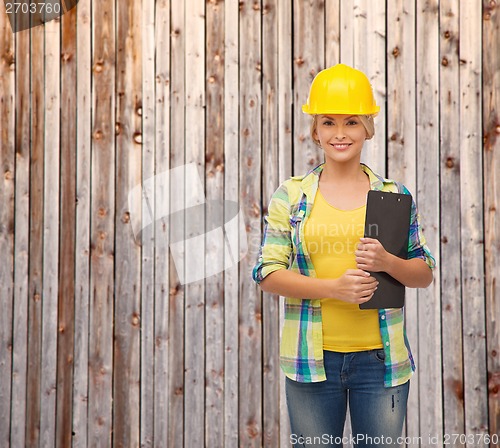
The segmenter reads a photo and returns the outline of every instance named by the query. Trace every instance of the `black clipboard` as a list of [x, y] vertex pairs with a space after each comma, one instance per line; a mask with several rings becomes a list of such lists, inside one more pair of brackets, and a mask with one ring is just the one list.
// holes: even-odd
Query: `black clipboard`
[[[364, 236], [379, 240], [387, 251], [403, 259], [407, 259], [412, 199], [410, 195], [374, 190], [369, 190], [367, 199]], [[373, 296], [369, 301], [359, 305], [360, 309], [399, 308], [404, 307], [405, 295], [405, 286], [385, 272], [374, 272], [370, 274], [379, 281], [378, 287]]]

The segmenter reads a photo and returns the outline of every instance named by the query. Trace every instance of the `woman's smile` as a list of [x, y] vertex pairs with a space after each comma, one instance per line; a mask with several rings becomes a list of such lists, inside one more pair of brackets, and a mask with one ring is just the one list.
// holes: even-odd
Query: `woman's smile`
[[333, 148], [339, 151], [344, 151], [348, 149], [351, 145], [351, 143], [333, 143], [330, 145], [334, 147]]

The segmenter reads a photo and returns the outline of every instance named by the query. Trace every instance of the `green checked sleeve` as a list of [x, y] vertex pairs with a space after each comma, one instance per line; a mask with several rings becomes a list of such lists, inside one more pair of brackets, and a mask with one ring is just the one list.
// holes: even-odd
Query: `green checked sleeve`
[[290, 204], [287, 185], [285, 181], [275, 192], [272, 197], [268, 207], [268, 212], [264, 219], [265, 225], [262, 244], [261, 243], [257, 262], [252, 273], [253, 280], [258, 284], [268, 275], [273, 272], [280, 269], [288, 269], [290, 262], [290, 256], [292, 249], [290, 217]]

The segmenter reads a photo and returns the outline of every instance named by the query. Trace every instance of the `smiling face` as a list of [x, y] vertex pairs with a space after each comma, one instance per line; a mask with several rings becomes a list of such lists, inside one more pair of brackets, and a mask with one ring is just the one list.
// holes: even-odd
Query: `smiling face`
[[338, 162], [345, 162], [353, 160], [354, 157], [359, 161], [364, 142], [367, 137], [367, 131], [359, 116], [355, 115], [333, 114], [331, 115], [319, 115], [314, 118], [316, 122], [312, 134], [313, 138], [321, 147], [325, 152], [325, 157]]

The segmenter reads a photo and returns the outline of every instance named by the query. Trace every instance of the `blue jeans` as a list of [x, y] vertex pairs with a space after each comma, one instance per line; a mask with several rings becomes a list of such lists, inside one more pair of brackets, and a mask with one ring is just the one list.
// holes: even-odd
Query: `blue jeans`
[[300, 383], [286, 378], [286, 395], [291, 427], [291, 441], [295, 448], [316, 446], [325, 447], [342, 447], [343, 433], [348, 402], [350, 412], [352, 432], [351, 441], [355, 447], [370, 447], [401, 446], [397, 439], [401, 437], [406, 410], [409, 388], [409, 382], [396, 387], [384, 388], [384, 349], [378, 349], [360, 352], [344, 353], [324, 351], [324, 358], [327, 380], [323, 382], [309, 383]]

